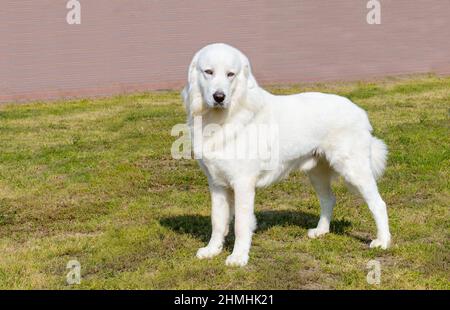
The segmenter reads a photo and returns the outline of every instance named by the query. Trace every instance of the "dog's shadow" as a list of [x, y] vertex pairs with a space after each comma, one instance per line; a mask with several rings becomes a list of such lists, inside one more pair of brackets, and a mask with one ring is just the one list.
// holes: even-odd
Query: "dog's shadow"
[[[267, 230], [275, 226], [288, 226], [295, 225], [307, 229], [315, 227], [318, 223], [319, 217], [310, 213], [299, 211], [293, 211], [282, 210], [278, 211], [265, 211], [255, 212], [258, 224], [256, 233]], [[211, 232], [211, 220], [209, 216], [195, 215], [180, 215], [178, 216], [174, 216], [162, 218], [160, 224], [178, 233], [188, 234], [206, 243], [208, 242]], [[352, 225], [350, 221], [344, 220], [334, 220], [331, 224], [331, 232], [342, 235], [346, 234], [346, 230]], [[234, 240], [233, 231], [233, 223], [230, 224], [230, 232], [225, 243], [225, 248], [232, 249], [232, 240]]]

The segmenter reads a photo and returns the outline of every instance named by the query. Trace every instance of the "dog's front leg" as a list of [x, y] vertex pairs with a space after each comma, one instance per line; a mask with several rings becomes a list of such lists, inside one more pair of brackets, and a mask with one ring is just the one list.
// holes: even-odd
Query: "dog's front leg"
[[230, 189], [212, 184], [210, 182], [210, 188], [212, 208], [211, 214], [212, 232], [210, 240], [207, 246], [199, 249], [196, 256], [200, 259], [209, 258], [213, 257], [219, 254], [222, 250], [224, 239], [228, 233], [229, 227], [229, 223], [231, 218], [230, 209], [232, 206], [232, 193]]
[[235, 204], [235, 242], [233, 252], [226, 260], [226, 265], [231, 266], [245, 266], [248, 261], [253, 231], [256, 229], [256, 219], [254, 213], [254, 206], [255, 188], [254, 183], [248, 180], [242, 180], [234, 184]]

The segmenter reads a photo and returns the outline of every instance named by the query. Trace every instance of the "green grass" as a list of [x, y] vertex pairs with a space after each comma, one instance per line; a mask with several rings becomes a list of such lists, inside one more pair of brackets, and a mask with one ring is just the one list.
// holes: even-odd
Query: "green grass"
[[[194, 160], [172, 160], [169, 149], [175, 138], [170, 136], [172, 126], [185, 120], [184, 110], [178, 92], [156, 92], [101, 99], [34, 103], [19, 105], [2, 105], [0, 111], [0, 288], [119, 289], [290, 289], [316, 288], [375, 289], [450, 289], [450, 211], [449, 177], [450, 155], [450, 77], [422, 76], [391, 78], [372, 82], [305, 84], [270, 88], [274, 93], [285, 94], [311, 90], [337, 93], [348, 97], [367, 110], [377, 136], [385, 140], [390, 150], [388, 169], [378, 185], [388, 205], [393, 242], [392, 248], [386, 251], [367, 248], [375, 233], [374, 221], [362, 200], [347, 191], [341, 181], [334, 185], [338, 200], [331, 233], [321, 239], [309, 240], [305, 232], [318, 222], [319, 204], [305, 176], [296, 172], [283, 182], [257, 192], [256, 210], [259, 226], [254, 238], [249, 265], [243, 268], [226, 268], [224, 261], [232, 247], [232, 236], [228, 239], [224, 252], [213, 260], [200, 261], [195, 258], [195, 251], [206, 243], [210, 232], [209, 197], [206, 180]], [[75, 258], [82, 264], [82, 284], [74, 286], [66, 284], [66, 263]], [[366, 263], [377, 258], [382, 266], [381, 285], [373, 286], [366, 283]]]

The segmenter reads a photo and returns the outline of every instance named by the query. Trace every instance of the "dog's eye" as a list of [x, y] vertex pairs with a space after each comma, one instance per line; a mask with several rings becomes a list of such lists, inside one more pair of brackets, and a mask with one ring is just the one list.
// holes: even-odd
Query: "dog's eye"
[[227, 75], [227, 77], [229, 77], [230, 78], [235, 76], [235, 73], [231, 72], [230, 71]]
[[209, 70], [205, 70], [204, 73], [208, 75], [213, 75], [213, 71], [208, 69]]

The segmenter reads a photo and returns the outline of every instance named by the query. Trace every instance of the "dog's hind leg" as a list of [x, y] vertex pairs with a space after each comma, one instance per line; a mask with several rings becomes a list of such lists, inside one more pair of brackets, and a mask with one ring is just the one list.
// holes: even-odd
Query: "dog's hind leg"
[[343, 161], [335, 166], [334, 167], [345, 179], [349, 183], [355, 188], [357, 189], [367, 204], [375, 220], [377, 228], [377, 238], [371, 242], [370, 247], [380, 247], [384, 249], [389, 247], [391, 239], [388, 222], [388, 217], [386, 205], [379, 193], [374, 175], [371, 169], [369, 156], [356, 156]]
[[320, 202], [321, 212], [319, 221], [317, 227], [313, 229], [308, 229], [308, 236], [311, 238], [315, 238], [329, 232], [330, 224], [331, 219], [333, 210], [336, 200], [331, 188], [331, 180], [333, 172], [331, 168], [327, 162], [321, 161], [316, 166], [308, 172], [309, 179], [312, 185], [315, 190]]
[[219, 254], [222, 250], [225, 237], [228, 233], [229, 229], [229, 224], [231, 220], [231, 210], [233, 203], [233, 194], [231, 190], [227, 188], [211, 184], [210, 187], [212, 207], [211, 216], [212, 228], [212, 232], [210, 240], [207, 246], [199, 249], [196, 256], [200, 259], [209, 258], [213, 257]]

